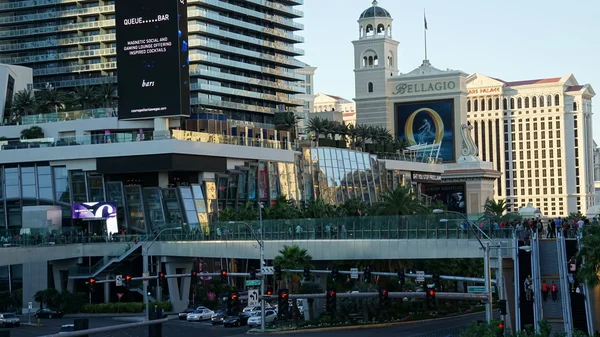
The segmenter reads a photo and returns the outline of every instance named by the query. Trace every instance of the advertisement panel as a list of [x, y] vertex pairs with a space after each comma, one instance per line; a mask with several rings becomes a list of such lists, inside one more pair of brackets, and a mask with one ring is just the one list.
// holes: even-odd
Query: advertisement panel
[[187, 16], [187, 0], [167, 0], [161, 1], [127, 0], [115, 2], [116, 36], [117, 44], [117, 68], [119, 105], [118, 110], [118, 119], [139, 119], [174, 116], [189, 116], [190, 111], [188, 39]]
[[117, 207], [115, 202], [89, 202], [85, 203], [72, 203], [72, 219], [91, 220], [106, 220], [106, 228], [108, 233], [118, 233], [117, 214]]
[[432, 203], [440, 203], [446, 206], [446, 210], [464, 213], [468, 210], [466, 208], [466, 187], [464, 183], [460, 183], [458, 184], [423, 184], [422, 187], [421, 192], [428, 196], [432, 197]]
[[453, 132], [454, 124], [454, 108], [453, 100], [440, 100], [436, 101], [428, 101], [409, 103], [399, 103], [395, 105], [396, 131], [397, 138], [406, 142], [409, 144], [409, 149], [427, 156], [437, 153], [437, 157], [445, 162], [452, 161], [455, 159], [454, 147], [454, 136]]

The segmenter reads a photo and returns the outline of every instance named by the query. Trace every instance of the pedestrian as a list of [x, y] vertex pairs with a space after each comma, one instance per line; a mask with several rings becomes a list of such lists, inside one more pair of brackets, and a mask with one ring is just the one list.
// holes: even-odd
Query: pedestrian
[[541, 287], [541, 289], [543, 297], [543, 301], [545, 301], [547, 300], [549, 288], [547, 283], [546, 280], [543, 280]]
[[525, 279], [524, 284], [524, 288], [526, 295], [526, 299], [527, 301], [531, 301], [532, 299], [532, 289], [531, 276], [529, 276]]
[[553, 280], [550, 286], [550, 291], [552, 296], [552, 300], [555, 302], [557, 302], [557, 296], [558, 288], [554, 281]]

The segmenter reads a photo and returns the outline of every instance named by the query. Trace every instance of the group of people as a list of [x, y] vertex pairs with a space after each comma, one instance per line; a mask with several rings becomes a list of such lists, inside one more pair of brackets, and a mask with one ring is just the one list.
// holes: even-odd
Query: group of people
[[[557, 284], [553, 281], [551, 281], [551, 284], [548, 284], [546, 280], [543, 280], [541, 286], [541, 290], [543, 301], [547, 301], [548, 293], [550, 293], [553, 301], [555, 302], [558, 300], [557, 296], [558, 292], [558, 288]], [[527, 301], [533, 301], [533, 286], [530, 274], [524, 281], [524, 287]]]

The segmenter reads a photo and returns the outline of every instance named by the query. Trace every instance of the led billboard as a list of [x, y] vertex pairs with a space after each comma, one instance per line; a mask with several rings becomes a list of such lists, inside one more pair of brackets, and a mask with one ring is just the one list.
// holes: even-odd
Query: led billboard
[[174, 116], [189, 116], [190, 111], [188, 39], [187, 16], [187, 0], [166, 0], [158, 1], [136, 0], [120, 0], [115, 2], [117, 53], [118, 101], [118, 119], [141, 119]]
[[72, 203], [72, 219], [89, 220], [106, 220], [106, 229], [108, 233], [118, 233], [117, 214], [117, 207], [115, 202], [89, 202], [85, 203]]

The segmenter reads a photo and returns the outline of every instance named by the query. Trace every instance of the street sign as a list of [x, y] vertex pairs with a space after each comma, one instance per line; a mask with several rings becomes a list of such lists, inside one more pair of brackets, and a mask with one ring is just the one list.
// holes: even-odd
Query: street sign
[[417, 276], [416, 281], [419, 282], [423, 282], [425, 281], [424, 272], [425, 271], [418, 271], [416, 272]]
[[119, 300], [121, 300], [124, 294], [125, 293], [117, 293], [117, 296]]
[[[468, 286], [467, 289], [468, 293], [484, 293], [486, 292], [485, 287], [486, 286]], [[492, 287], [491, 291], [493, 292], [491, 293], [495, 293], [495, 287]]]
[[123, 276], [121, 275], [117, 275], [116, 274], [115, 279], [116, 286], [122, 286], [123, 284], [122, 279], [123, 281]]
[[28, 309], [32, 309], [32, 302], [28, 302]]
[[274, 273], [274, 267], [264, 267], [264, 265], [261, 269], [261, 274], [266, 275], [273, 275]]
[[246, 280], [245, 282], [245, 286], [259, 286], [261, 284], [261, 280]]
[[248, 306], [254, 306], [258, 305], [259, 296], [258, 289], [248, 290]]
[[[145, 277], [149, 277], [149, 272], [144, 272], [142, 275], [142, 277], [147, 278]], [[143, 280], [143, 284], [146, 285], [150, 284], [149, 283], [149, 280]]]
[[359, 278], [358, 273], [358, 268], [351, 268], [351, 279], [357, 279]]

